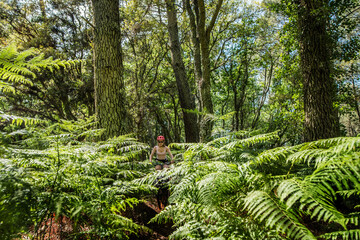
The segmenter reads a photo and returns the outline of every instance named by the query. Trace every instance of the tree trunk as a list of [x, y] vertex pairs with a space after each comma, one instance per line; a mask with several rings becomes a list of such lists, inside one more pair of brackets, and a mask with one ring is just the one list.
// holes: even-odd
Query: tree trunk
[[119, 0], [92, 0], [94, 15], [94, 46], [95, 98], [95, 106], [96, 116], [99, 127], [105, 129], [104, 138], [116, 136], [130, 132], [130, 118], [126, 108], [127, 104], [123, 76], [123, 72], [120, 25], [119, 8]]
[[339, 136], [339, 119], [334, 104], [336, 96], [336, 86], [334, 80], [331, 75], [332, 66], [330, 57], [332, 44], [327, 29], [329, 22], [329, 15], [326, 10], [327, 6], [327, 1], [317, 0], [302, 0], [299, 5], [299, 10], [298, 14], [299, 18], [300, 44], [300, 52], [304, 85], [304, 104], [305, 118], [304, 141], [311, 141]]
[[[198, 20], [199, 12], [198, 14], [198, 9], [196, 7], [195, 10], [196, 14], [193, 13], [190, 3], [190, 0], [184, 0], [183, 3], [186, 8], [188, 15], [189, 15], [191, 32], [192, 36], [191, 38], [193, 46], [194, 64], [194, 69], [195, 83], [200, 84], [200, 80], [202, 75], [201, 62], [201, 58], [200, 43], [197, 31]], [[200, 106], [200, 111], [202, 111], [202, 106]], [[199, 84], [198, 87], [199, 91], [200, 90], [200, 86]]]
[[207, 114], [213, 115], [213, 107], [211, 95], [210, 62], [210, 55], [209, 48], [210, 36], [210, 32], [206, 28], [205, 22], [206, 20], [206, 15], [204, 2], [203, 0], [199, 0], [199, 12], [200, 18], [198, 27], [200, 44], [201, 54], [202, 75], [200, 79], [200, 96], [202, 107], [205, 117], [202, 118], [200, 135], [203, 142], [210, 139], [213, 123], [210, 118], [206, 116]]
[[185, 68], [183, 61], [182, 53], [182, 49], [180, 44], [178, 31], [177, 20], [175, 5], [174, 0], [166, 0], [166, 5], [168, 21], [168, 27], [170, 42], [171, 53], [172, 61], [172, 65], [174, 72], [176, 80], [180, 103], [182, 110], [184, 121], [186, 142], [199, 142], [199, 130], [197, 122], [197, 116], [195, 112], [195, 100], [192, 94], [187, 80]]
[[39, 0], [39, 4], [41, 12], [42, 17], [44, 22], [47, 23], [46, 8], [46, 6], [44, 0]]
[[350, 79], [352, 80], [353, 98], [354, 106], [356, 111], [359, 122], [360, 124], [360, 110], [358, 101], [360, 100], [360, 97], [358, 93], [357, 92], [357, 87], [355, 83], [355, 79], [354, 78]]
[[206, 26], [206, 9], [204, 0], [193, 0], [194, 13], [191, 7], [189, 0], [184, 0], [183, 2], [187, 10], [190, 20], [190, 25], [192, 32], [192, 40], [194, 47], [194, 55], [195, 77], [198, 83], [200, 98], [200, 109], [204, 114], [201, 119], [200, 126], [200, 141], [204, 142], [210, 139], [213, 123], [209, 115], [213, 115], [213, 107], [211, 95], [210, 62], [210, 52], [209, 48], [210, 42], [210, 34], [213, 28], [223, 2], [223, 0], [218, 0], [214, 13], [208, 26]]

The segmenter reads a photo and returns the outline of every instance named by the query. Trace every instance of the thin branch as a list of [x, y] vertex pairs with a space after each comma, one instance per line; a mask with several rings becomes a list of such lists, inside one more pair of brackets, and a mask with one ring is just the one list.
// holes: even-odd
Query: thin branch
[[216, 9], [213, 16], [212, 17], [212, 18], [209, 25], [206, 30], [206, 36], [210, 36], [209, 35], [213, 28], [215, 24], [216, 20], [221, 8], [223, 1], [224, 0], [219, 0], [217, 4]]

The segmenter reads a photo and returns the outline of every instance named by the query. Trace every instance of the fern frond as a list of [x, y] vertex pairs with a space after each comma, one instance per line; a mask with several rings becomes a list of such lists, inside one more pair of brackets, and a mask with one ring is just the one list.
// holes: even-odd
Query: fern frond
[[303, 144], [298, 146], [300, 147], [299, 151], [294, 153], [286, 159], [288, 162], [297, 163], [306, 163], [311, 166], [312, 164], [316, 167], [321, 167], [322, 164], [325, 164], [330, 161], [335, 160], [347, 153], [351, 153], [360, 149], [360, 138], [358, 137], [346, 138], [342, 137], [340, 138], [326, 139]]
[[195, 189], [196, 180], [199, 176], [198, 173], [192, 173], [187, 175], [181, 180], [180, 184], [176, 185], [173, 190], [173, 192], [169, 199], [170, 202], [180, 201], [180, 199], [184, 199], [189, 198], [193, 202], [198, 202], [198, 198], [196, 188]]
[[333, 200], [328, 194], [327, 190], [321, 190], [321, 185], [317, 184], [314, 186], [310, 183], [306, 181], [302, 182], [298, 180], [294, 179], [290, 179], [282, 182], [278, 187], [277, 192], [281, 201], [285, 201], [286, 207], [291, 208], [294, 204], [298, 203], [300, 209], [305, 210], [309, 214], [311, 218], [315, 218], [319, 221], [323, 221], [327, 222], [336, 221], [345, 217], [338, 211], [334, 205]]
[[300, 150], [311, 149], [315, 149], [322, 148], [324, 149], [334, 147], [332, 146], [337, 146], [350, 141], [350, 142], [353, 140], [360, 139], [357, 137], [336, 137], [338, 138], [333, 138], [317, 140], [318, 141], [309, 142], [302, 144], [301, 143], [302, 149]]
[[185, 222], [185, 224], [179, 227], [170, 235], [170, 239], [180, 240], [185, 239], [204, 239], [200, 236], [202, 235], [197, 233], [200, 232], [204, 231], [205, 226], [202, 224], [196, 221], [187, 221], [189, 222]]
[[339, 142], [343, 142], [340, 144], [340, 143], [333, 147], [331, 148], [335, 151], [333, 152], [342, 153], [347, 153], [355, 151], [360, 151], [360, 137], [347, 137], [345, 138], [339, 139]]
[[213, 140], [207, 143], [208, 146], [220, 147], [228, 143], [229, 143], [230, 140], [228, 136], [224, 136], [226, 137], [220, 137]]
[[277, 161], [281, 162], [285, 162], [285, 161], [288, 157], [289, 156], [294, 153], [300, 148], [298, 147], [279, 147], [273, 149], [267, 150], [261, 153], [257, 156], [255, 161], [257, 164], [261, 164], [263, 163]]
[[360, 238], [360, 229], [353, 229], [355, 230], [350, 230], [334, 232], [324, 234], [318, 237], [325, 239], [329, 239], [334, 240], [340, 239], [339, 238], [343, 240], [359, 240]]
[[2, 119], [6, 121], [10, 121], [13, 123], [11, 124], [19, 125], [23, 124], [23, 123], [28, 126], [34, 125], [40, 123], [44, 123], [48, 122], [48, 121], [40, 119], [35, 118], [23, 117], [16, 116], [12, 115], [5, 114], [0, 112], [0, 119]]
[[179, 215], [177, 214], [180, 208], [181, 210], [182, 208], [178, 206], [180, 205], [176, 203], [168, 206], [162, 211], [149, 221], [151, 222], [149, 223], [156, 222], [161, 223], [165, 223], [169, 222], [172, 218], [175, 218]]
[[12, 160], [5, 158], [0, 158], [0, 167], [1, 165], [2, 169], [6, 169], [14, 166], [14, 164]]
[[344, 161], [332, 161], [328, 163], [314, 172], [313, 176], [311, 177], [313, 182], [320, 182], [325, 183], [324, 179], [330, 180], [331, 183], [336, 186], [333, 191], [355, 190], [358, 191], [360, 190], [360, 173], [359, 175], [360, 167], [360, 161], [359, 154], [355, 153], [343, 156], [339, 159], [344, 159]]
[[359, 226], [360, 220], [360, 212], [354, 212], [356, 213], [351, 213], [347, 215], [344, 221], [345, 224], [351, 224], [355, 226]]
[[338, 194], [346, 198], [350, 198], [351, 196], [358, 195], [360, 196], [360, 191], [356, 189], [351, 189], [353, 190], [347, 190], [337, 191]]
[[117, 171], [116, 175], [118, 179], [121, 179], [132, 180], [136, 178], [140, 178], [140, 177], [144, 176], [144, 173], [140, 171], [128, 170], [123, 170], [121, 171]]
[[[52, 72], [54, 68], [59, 69], [61, 65], [61, 67], [68, 68], [72, 65], [77, 64], [81, 60], [54, 60], [50, 57], [44, 60], [44, 54], [39, 54], [37, 50], [33, 48], [18, 52], [16, 46], [12, 44], [0, 50], [0, 78], [2, 81], [6, 81], [10, 83], [18, 83], [31, 86], [33, 85], [32, 79], [36, 78], [36, 73], [41, 71], [44, 69], [48, 69]], [[6, 88], [2, 83], [0, 89], [3, 89], [9, 91], [12, 89]]]
[[217, 149], [214, 147], [203, 143], [200, 143], [196, 144], [192, 144], [183, 155], [184, 160], [188, 161], [199, 160], [210, 160], [213, 155], [217, 152]]
[[[353, 188], [358, 191], [360, 191], [360, 172], [359, 174], [360, 169], [360, 165], [358, 164], [352, 164], [351, 162], [347, 162], [345, 163], [340, 165], [340, 163], [334, 171], [336, 175], [337, 177], [338, 175], [338, 179], [341, 179], [343, 183], [349, 182], [353, 184], [351, 188], [349, 188], [347, 184], [343, 184], [346, 188], [344, 189], [349, 189]], [[358, 157], [358, 159], [357, 163], [359, 163], [360, 157], [359, 159], [359, 155], [350, 155], [354, 157]]]
[[169, 148], [177, 150], [183, 150], [187, 149], [191, 146], [195, 144], [191, 143], [171, 143], [170, 145], [169, 143]]
[[249, 184], [245, 176], [241, 176], [238, 172], [228, 173], [230, 172], [223, 172], [219, 171], [204, 176], [201, 180], [197, 182], [198, 194], [198, 198], [199, 202], [205, 205], [210, 208], [226, 207], [230, 205], [238, 207], [243, 204], [243, 197], [244, 199], [249, 188]]
[[316, 238], [304, 225], [300, 223], [299, 218], [296, 214], [289, 211], [279, 202], [268, 194], [264, 192], [260, 191], [254, 191], [249, 194], [245, 199], [245, 208], [248, 209], [251, 214], [262, 222], [265, 222], [266, 226], [274, 229], [280, 233], [285, 233], [289, 238], [294, 239], [308, 239], [315, 240]]
[[248, 138], [239, 140], [233, 141], [228, 144], [227, 144], [220, 148], [223, 149], [232, 149], [236, 147], [242, 148], [245, 147], [249, 147], [259, 143], [262, 143], [277, 139], [279, 138], [277, 130], [276, 132], [269, 133], [256, 135]]
[[124, 234], [124, 231], [128, 231], [134, 234], [136, 234], [141, 230], [146, 232], [150, 232], [150, 229], [144, 226], [139, 225], [133, 222], [132, 220], [122, 216], [118, 214], [113, 214], [113, 219], [110, 224], [112, 225], [112, 229], [113, 229], [116, 231], [120, 231], [121, 234]]
[[16, 92], [14, 87], [11, 85], [5, 82], [1, 81], [0, 82], [0, 91], [6, 93], [14, 93]]

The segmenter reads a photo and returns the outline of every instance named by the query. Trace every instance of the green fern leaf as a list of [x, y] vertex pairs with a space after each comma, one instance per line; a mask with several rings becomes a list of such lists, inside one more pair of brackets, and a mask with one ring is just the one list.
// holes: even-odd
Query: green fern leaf
[[0, 82], [0, 92], [8, 93], [12, 93], [14, 94], [16, 92], [14, 87], [11, 85], [5, 82], [1, 81]]
[[336, 239], [349, 240], [359, 240], [360, 238], [360, 229], [356, 229], [352, 230], [342, 231], [328, 233], [324, 234], [318, 237], [325, 239], [338, 240]]
[[287, 207], [290, 208], [297, 203], [300, 205], [300, 209], [304, 210], [309, 213], [311, 218], [315, 218], [319, 221], [323, 221], [327, 222], [336, 221], [344, 217], [335, 207], [331, 198], [326, 190], [322, 191], [320, 184], [313, 185], [305, 180], [304, 182], [295, 179], [291, 179], [282, 182], [278, 187], [277, 192], [281, 201], [285, 201]]
[[260, 220], [265, 222], [266, 226], [274, 229], [280, 233], [285, 233], [289, 238], [294, 239], [309, 239], [315, 240], [316, 238], [305, 226], [300, 223], [299, 217], [289, 211], [279, 202], [268, 194], [264, 192], [260, 191], [255, 191], [248, 194], [244, 201], [245, 201], [245, 208], [249, 210], [252, 215]]

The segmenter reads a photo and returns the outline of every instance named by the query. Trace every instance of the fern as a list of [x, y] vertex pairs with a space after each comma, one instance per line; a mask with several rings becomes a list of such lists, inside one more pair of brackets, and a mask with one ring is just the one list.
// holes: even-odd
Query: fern
[[253, 136], [248, 138], [235, 141], [230, 142], [232, 143], [227, 144], [220, 149], [232, 149], [236, 147], [245, 148], [243, 147], [248, 147], [252, 146], [256, 144], [268, 142], [273, 140], [278, 139], [278, 137], [277, 132], [271, 132], [273, 133], [262, 134]]
[[23, 124], [28, 125], [26, 126], [35, 125], [41, 123], [45, 123], [49, 122], [41, 119], [25, 117], [21, 117], [12, 115], [5, 114], [1, 112], [0, 113], [0, 119], [4, 120], [5, 121], [11, 121], [11, 123], [16, 125], [19, 126]]
[[[325, 236], [340, 236], [340, 233], [354, 237], [355, 235], [346, 230], [358, 225], [359, 219], [356, 202], [359, 197], [359, 157], [358, 138], [339, 138], [322, 140], [293, 146], [266, 150], [262, 150], [267, 143], [271, 143], [277, 136], [272, 134], [256, 136], [251, 136], [241, 133], [242, 139], [238, 139], [236, 134], [222, 135], [208, 143], [180, 145], [173, 144], [186, 151], [182, 154], [184, 161], [165, 173], [172, 185], [170, 201], [173, 205], [169, 206], [154, 219], [161, 221], [173, 220], [178, 228], [171, 236], [175, 239], [203, 239], [210, 238], [241, 239], [258, 239], [250, 236], [259, 236], [263, 239], [315, 239]], [[306, 223], [310, 220], [323, 227], [319, 230]], [[345, 213], [341, 206], [342, 202], [347, 202], [347, 209]], [[241, 233], [233, 233], [240, 229]], [[233, 222], [236, 226], [227, 222]]]
[[0, 91], [6, 93], [10, 93], [15, 94], [15, 92], [16, 92], [14, 87], [10, 84], [5, 82], [0, 81]]
[[[58, 216], [65, 215], [80, 226], [86, 226], [87, 231], [79, 232], [74, 229], [76, 235], [82, 235], [91, 234], [111, 238], [127, 238], [127, 234], [132, 233], [136, 235], [139, 231], [150, 231], [146, 227], [138, 225], [129, 219], [119, 215], [124, 210], [135, 206], [140, 203], [142, 196], [152, 194], [155, 190], [154, 186], [137, 183], [130, 181], [143, 176], [150, 171], [151, 166], [144, 164], [137, 164], [138, 160], [142, 162], [141, 155], [148, 151], [148, 145], [138, 142], [130, 136], [120, 136], [105, 142], [83, 142], [84, 136], [84, 130], [90, 132], [90, 139], [93, 135], [93, 120], [74, 122], [63, 121], [46, 127], [32, 125], [23, 130], [18, 130], [6, 134], [10, 137], [22, 135], [23, 140], [12, 142], [0, 151], [2, 160], [0, 166], [6, 168], [22, 171], [21, 180], [27, 183], [32, 189], [36, 189], [36, 202], [28, 201], [28, 205], [31, 210], [22, 221], [28, 225], [14, 224], [14, 228], [4, 231], [9, 237], [13, 233], [19, 233], [24, 229], [28, 230], [29, 225], [33, 225], [36, 229], [49, 220], [50, 214], [54, 213]], [[9, 203], [0, 201], [0, 208], [9, 209], [10, 213], [14, 212], [25, 213], [18, 205], [11, 209]], [[0, 190], [7, 182], [6, 178], [2, 178], [0, 173]], [[39, 238], [43, 232], [35, 230], [29, 233]], [[22, 205], [26, 198], [16, 200]], [[12, 224], [10, 217], [6, 220], [6, 224]], [[14, 170], [6, 172], [5, 176]], [[109, 149], [116, 150], [110, 153]]]
[[321, 238], [335, 240], [340, 238], [344, 240], [359, 240], [360, 238], [360, 229], [355, 229], [353, 230], [341, 231], [329, 233], [324, 234], [318, 237], [320, 237]]
[[285, 201], [287, 207], [290, 208], [297, 203], [300, 210], [304, 210], [309, 214], [311, 218], [317, 218], [317, 221], [323, 221], [327, 222], [336, 221], [345, 217], [335, 208], [333, 196], [329, 195], [328, 191], [320, 186], [309, 183], [305, 180], [304, 183], [296, 180], [297, 179], [290, 179], [282, 182], [279, 186], [277, 190], [278, 195], [281, 201]]
[[259, 219], [259, 221], [264, 221], [267, 226], [274, 228], [279, 232], [285, 233], [289, 237], [292, 239], [317, 239], [299, 220], [299, 216], [292, 212], [286, 210], [286, 207], [279, 202], [273, 197], [266, 193], [261, 191], [254, 191], [248, 195], [245, 199], [245, 206], [254, 216], [254, 217]]
[[315, 167], [319, 166], [323, 163], [336, 159], [344, 154], [359, 150], [360, 144], [360, 138], [356, 137], [352, 138], [338, 138], [325, 140], [321, 140], [314, 142], [303, 144], [298, 152], [288, 157], [288, 161], [295, 163], [298, 162], [304, 162], [308, 164], [315, 163]]
[[[357, 227], [360, 226], [359, 224], [360, 222], [360, 213], [358, 212], [354, 213], [348, 214], [344, 220], [344, 224], [350, 224]], [[358, 205], [357, 209], [359, 207]]]
[[[156, 172], [145, 159], [150, 150], [148, 144], [140, 143], [131, 135], [121, 136], [100, 142], [94, 141], [101, 131], [94, 128], [94, 119], [77, 122], [62, 121], [44, 128], [33, 124], [22, 131], [15, 128], [13, 132], [3, 134], [9, 138], [20, 137], [0, 148], [1, 158], [0, 165], [6, 174], [8, 170], [13, 169], [19, 174], [18, 179], [27, 183], [36, 195], [36, 203], [31, 202], [32, 218], [28, 220], [33, 224], [41, 224], [47, 217], [39, 218], [41, 212], [67, 216], [80, 226], [87, 226], [86, 230], [73, 233], [84, 237], [90, 233], [97, 237], [110, 238], [127, 238], [127, 234], [150, 230], [124, 217], [121, 213], [147, 199], [158, 190], [154, 185], [158, 178], [167, 178], [171, 194], [169, 200], [170, 204], [150, 222], [173, 222], [176, 228], [170, 238], [175, 239], [334, 239], [357, 239], [359, 223], [359, 203], [360, 169], [358, 138], [339, 138], [322, 140], [290, 147], [270, 149], [277, 138], [276, 133], [258, 134], [254, 132], [220, 133], [211, 142], [196, 144], [170, 144], [172, 150], [176, 149], [176, 159], [180, 161], [170, 169]], [[0, 181], [0, 189], [3, 185], [7, 181]], [[25, 228], [19, 225], [18, 232]]]
[[280, 148], [276, 148], [265, 151], [258, 155], [256, 159], [256, 163], [258, 164], [262, 164], [270, 162], [285, 162], [289, 155], [290, 155], [296, 152], [300, 147], [278, 147]]
[[75, 65], [81, 61], [75, 60], [66, 61], [58, 60], [54, 60], [50, 57], [51, 58], [44, 59], [44, 54], [38, 54], [37, 50], [33, 48], [23, 51], [19, 53], [15, 45], [10, 45], [0, 50], [0, 79], [3, 81], [0, 81], [0, 86], [5, 85], [4, 81], [15, 83], [19, 83], [27, 85], [34, 85], [30, 78], [36, 78], [36, 72], [39, 72], [43, 69], [48, 69], [52, 71], [61, 67], [67, 68]]

